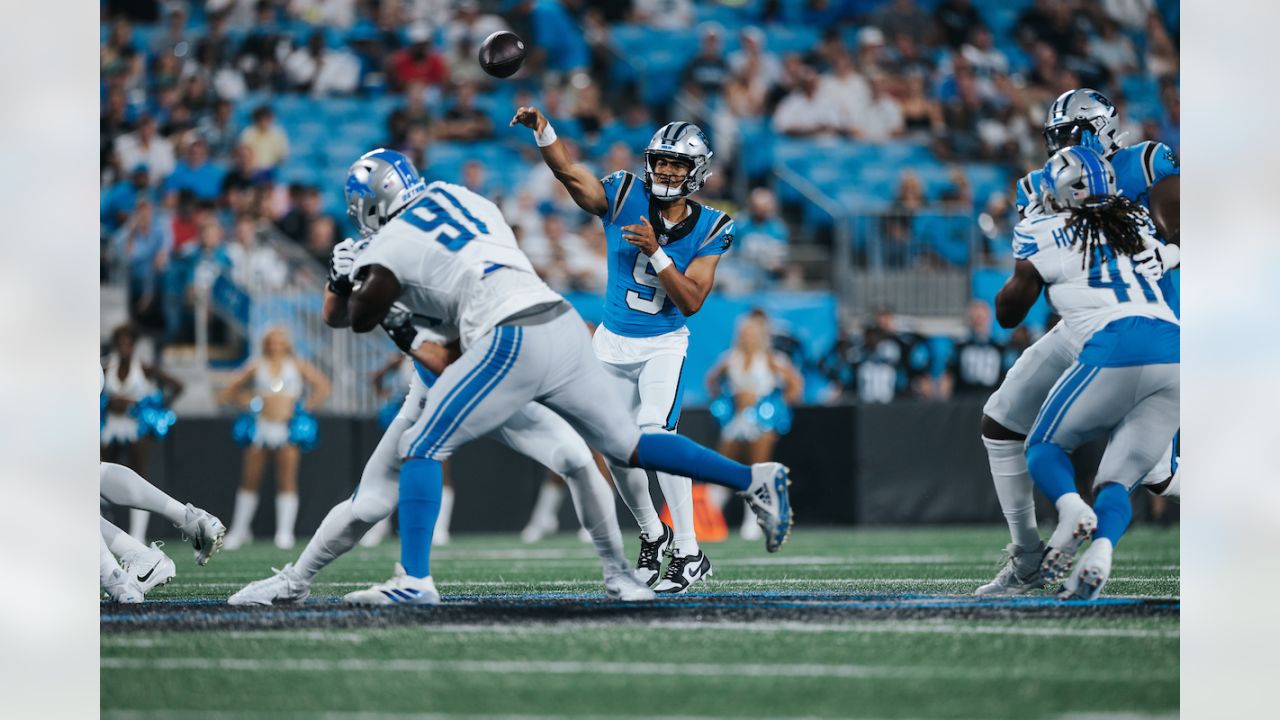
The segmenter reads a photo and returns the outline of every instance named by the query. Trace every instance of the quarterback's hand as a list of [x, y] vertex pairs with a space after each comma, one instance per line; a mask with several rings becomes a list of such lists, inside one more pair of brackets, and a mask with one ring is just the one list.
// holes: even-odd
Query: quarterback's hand
[[525, 107], [520, 107], [510, 122], [508, 127], [513, 127], [518, 123], [538, 132], [545, 128], [548, 122], [536, 107], [530, 106]]
[[333, 247], [331, 254], [328, 283], [330, 290], [339, 295], [346, 296], [351, 293], [353, 286], [350, 275], [353, 270], [357, 252], [353, 239], [347, 238]]
[[660, 248], [656, 238], [653, 227], [647, 217], [641, 216], [641, 224], [627, 225], [622, 227], [622, 237], [629, 243], [637, 247], [646, 255], [651, 255]]

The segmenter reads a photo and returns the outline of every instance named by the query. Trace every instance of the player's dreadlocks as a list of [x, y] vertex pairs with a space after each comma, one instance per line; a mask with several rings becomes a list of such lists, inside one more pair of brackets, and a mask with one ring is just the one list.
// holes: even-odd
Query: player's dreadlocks
[[1082, 254], [1082, 269], [1086, 268], [1096, 249], [1103, 245], [1103, 239], [1117, 253], [1130, 256], [1140, 253], [1145, 249], [1145, 242], [1139, 230], [1150, 222], [1145, 208], [1122, 196], [1116, 195], [1099, 202], [1086, 204], [1082, 206], [1069, 208], [1070, 217], [1066, 224]]

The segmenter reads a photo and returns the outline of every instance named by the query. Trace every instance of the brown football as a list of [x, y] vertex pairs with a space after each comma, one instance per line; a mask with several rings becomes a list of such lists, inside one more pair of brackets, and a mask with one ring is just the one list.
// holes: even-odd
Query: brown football
[[492, 34], [483, 41], [479, 48], [478, 59], [481, 66], [487, 74], [500, 78], [507, 78], [519, 70], [527, 54], [526, 44], [516, 35], [508, 31], [500, 31]]

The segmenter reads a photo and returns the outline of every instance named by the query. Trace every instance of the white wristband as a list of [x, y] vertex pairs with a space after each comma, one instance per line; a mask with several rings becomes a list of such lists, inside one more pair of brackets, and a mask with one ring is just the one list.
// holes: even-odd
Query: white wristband
[[547, 147], [557, 141], [557, 136], [552, 125], [548, 122], [542, 131], [535, 131], [535, 141], [539, 147]]
[[654, 269], [655, 274], [659, 274], [665, 269], [673, 265], [673, 262], [660, 246], [656, 251], [649, 256], [649, 260]]

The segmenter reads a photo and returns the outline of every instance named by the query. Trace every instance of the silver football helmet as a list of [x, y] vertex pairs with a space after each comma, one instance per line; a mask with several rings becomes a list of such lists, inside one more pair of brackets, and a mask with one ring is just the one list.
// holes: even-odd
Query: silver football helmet
[[[644, 151], [645, 165], [645, 181], [649, 188], [651, 196], [660, 200], [672, 200], [687, 196], [695, 192], [703, 186], [710, 174], [710, 159], [713, 154], [706, 134], [697, 126], [687, 122], [674, 122], [666, 124], [654, 134]], [[690, 169], [682, 185], [674, 187], [658, 184], [654, 179], [654, 166], [658, 158], [668, 158], [689, 165]]]
[[1081, 146], [1070, 146], [1054, 153], [1043, 168], [1041, 179], [1041, 195], [1055, 211], [1096, 205], [1117, 194], [1117, 188], [1115, 172], [1108, 160], [1094, 150]]
[[362, 237], [370, 237], [425, 191], [425, 182], [407, 156], [393, 150], [378, 148], [363, 155], [352, 164], [348, 172], [344, 188], [348, 215], [356, 225]]
[[1066, 92], [1058, 97], [1051, 106], [1044, 124], [1043, 134], [1048, 152], [1052, 154], [1067, 146], [1078, 145], [1088, 147], [1104, 157], [1109, 157], [1122, 147], [1122, 134], [1119, 129], [1118, 111], [1107, 97], [1092, 89], [1081, 88]]

